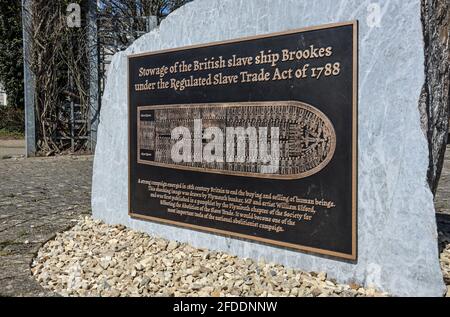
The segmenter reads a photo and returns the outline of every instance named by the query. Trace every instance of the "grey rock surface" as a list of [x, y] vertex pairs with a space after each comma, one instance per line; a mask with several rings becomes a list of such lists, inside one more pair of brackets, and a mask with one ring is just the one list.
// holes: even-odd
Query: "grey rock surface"
[[[440, 296], [445, 292], [442, 274], [439, 267], [436, 224], [433, 196], [427, 183], [428, 145], [421, 128], [418, 102], [425, 81], [424, 54], [420, 0], [403, 1], [395, 0], [380, 1], [380, 17], [376, 19], [370, 5], [372, 1], [337, 0], [197, 0], [177, 10], [162, 22], [160, 28], [143, 36], [124, 52], [114, 55], [103, 99], [94, 167], [92, 198], [93, 216], [110, 224], [121, 224], [170, 239], [188, 242], [198, 247], [221, 250], [240, 256], [276, 262], [307, 271], [323, 271], [341, 283], [355, 282], [368, 287], [372, 286], [395, 295]], [[358, 203], [358, 262], [354, 264], [240, 240], [190, 230], [130, 219], [127, 204], [128, 143], [127, 138], [127, 55], [142, 52], [229, 39], [356, 19], [360, 20], [359, 49], [359, 122]]]

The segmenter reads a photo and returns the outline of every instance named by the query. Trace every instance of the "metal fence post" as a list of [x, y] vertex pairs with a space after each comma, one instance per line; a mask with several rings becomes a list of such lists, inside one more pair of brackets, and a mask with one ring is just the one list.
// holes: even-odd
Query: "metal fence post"
[[29, 32], [31, 30], [32, 22], [32, 0], [22, 0], [22, 17], [23, 39], [24, 76], [24, 93], [25, 115], [25, 127], [26, 149], [26, 156], [31, 157], [36, 155], [36, 132], [35, 109], [35, 77], [31, 69], [30, 64], [32, 44]]

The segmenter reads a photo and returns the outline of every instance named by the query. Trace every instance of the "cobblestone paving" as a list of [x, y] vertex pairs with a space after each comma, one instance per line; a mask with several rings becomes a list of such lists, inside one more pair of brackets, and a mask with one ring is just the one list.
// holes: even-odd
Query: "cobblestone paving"
[[439, 183], [438, 188], [435, 199], [435, 203], [436, 211], [442, 213], [450, 214], [450, 145], [448, 145], [444, 161], [444, 165]]
[[72, 157], [68, 157], [0, 160], [0, 296], [45, 296], [54, 295], [42, 289], [30, 274], [30, 263], [42, 244], [53, 237], [56, 233], [72, 227], [82, 214], [90, 214], [90, 198], [92, 157], [88, 156]]
[[[437, 219], [439, 238], [439, 247], [441, 254], [441, 265], [443, 265], [443, 261], [445, 250], [450, 250], [450, 144], [447, 148], [444, 164], [444, 166], [435, 199], [435, 205], [437, 213]], [[449, 290], [450, 288], [450, 267], [443, 267], [444, 279]], [[450, 297], [450, 289], [446, 296]]]

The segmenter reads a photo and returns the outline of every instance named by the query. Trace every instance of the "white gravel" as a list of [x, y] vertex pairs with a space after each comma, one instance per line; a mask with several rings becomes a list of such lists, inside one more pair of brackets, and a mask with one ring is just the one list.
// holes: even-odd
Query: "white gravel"
[[189, 245], [154, 237], [118, 226], [109, 226], [86, 217], [70, 230], [58, 235], [42, 247], [32, 265], [32, 274], [45, 288], [56, 292], [64, 296], [310, 296], [388, 296], [373, 289], [365, 289], [355, 284], [347, 285], [337, 284], [323, 273], [308, 273], [295, 270], [276, 264], [259, 262], [234, 256], [224, 253], [195, 248]]

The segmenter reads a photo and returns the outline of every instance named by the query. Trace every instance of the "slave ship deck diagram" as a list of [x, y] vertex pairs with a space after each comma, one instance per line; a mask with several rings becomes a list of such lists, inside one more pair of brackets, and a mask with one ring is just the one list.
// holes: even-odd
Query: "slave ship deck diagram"
[[[268, 102], [192, 104], [145, 106], [138, 108], [138, 163], [193, 171], [266, 178], [283, 179], [299, 179], [315, 174], [324, 168], [332, 159], [336, 145], [336, 134], [332, 123], [320, 110], [308, 104], [296, 101], [273, 101]], [[278, 128], [278, 135], [279, 153], [275, 172], [265, 173], [263, 167], [269, 163], [260, 160], [252, 160], [251, 153], [260, 153], [255, 148], [259, 144], [251, 141], [248, 134], [245, 135], [245, 154], [238, 157], [239, 152], [237, 142], [233, 145], [233, 153], [237, 154], [232, 163], [226, 160], [227, 128], [238, 128], [255, 127], [257, 132], [262, 128], [267, 128], [267, 150], [270, 155], [270, 147], [275, 143], [271, 139], [271, 128]], [[204, 131], [211, 127], [216, 127], [223, 131], [223, 160], [212, 162], [194, 160], [195, 156], [194, 151], [195, 146], [192, 146], [192, 161], [175, 163], [171, 155], [174, 144], [179, 140], [172, 137], [172, 131], [178, 127], [185, 127], [191, 131], [189, 143], [201, 142], [201, 150], [210, 140], [205, 138]], [[201, 134], [195, 134], [195, 120], [201, 119]]]

